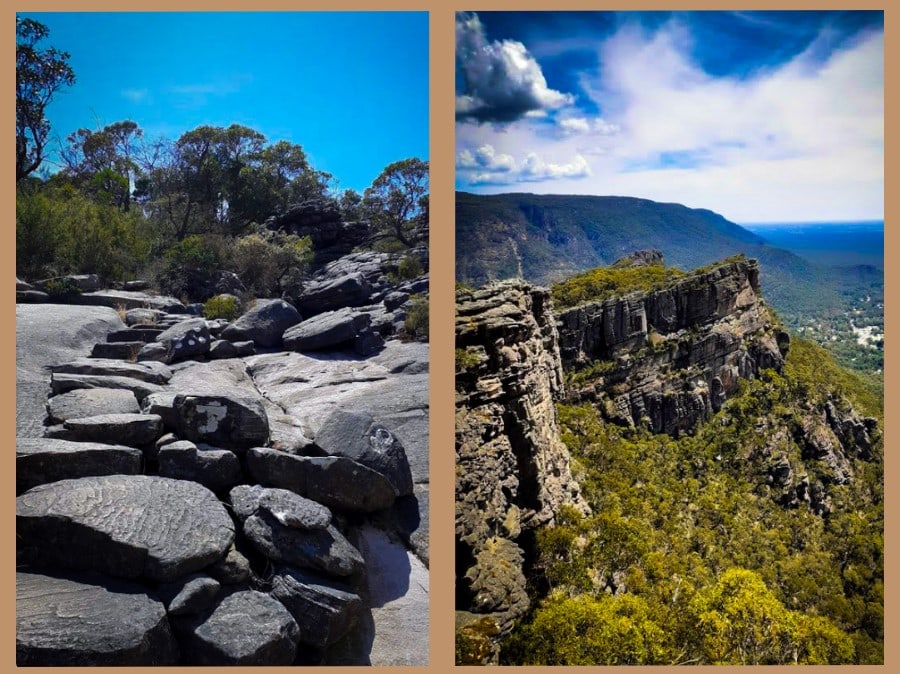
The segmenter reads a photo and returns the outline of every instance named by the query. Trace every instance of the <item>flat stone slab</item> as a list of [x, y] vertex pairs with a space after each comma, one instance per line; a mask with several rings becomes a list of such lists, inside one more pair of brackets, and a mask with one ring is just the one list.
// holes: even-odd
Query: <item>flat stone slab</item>
[[173, 372], [169, 367], [162, 363], [150, 362], [132, 363], [114, 359], [81, 358], [54, 365], [48, 368], [54, 373], [63, 374], [100, 376], [126, 377], [154, 384], [165, 384], [172, 378]]
[[342, 457], [314, 457], [296, 456], [273, 449], [256, 447], [249, 450], [246, 456], [248, 471], [259, 484], [287, 489], [334, 509], [361, 512], [372, 512], [390, 507], [397, 496], [396, 491], [384, 476], [350, 459]]
[[50, 386], [53, 396], [81, 389], [117, 389], [129, 391], [141, 402], [148, 396], [163, 391], [163, 388], [156, 384], [149, 383], [141, 380], [123, 376], [106, 376], [71, 374], [53, 373], [51, 377]]
[[35, 487], [16, 499], [18, 554], [35, 565], [94, 570], [111, 575], [129, 578], [143, 577], [167, 583], [223, 558], [234, 539], [234, 525], [225, 508], [208, 489], [196, 483], [159, 477], [114, 475], [65, 480]]
[[77, 442], [47, 438], [16, 438], [16, 484], [17, 494], [36, 486], [61, 480], [93, 476], [120, 474], [140, 475], [143, 455], [140, 450], [124, 446]]
[[182, 640], [187, 662], [194, 665], [289, 665], [293, 663], [299, 637], [299, 628], [287, 609], [276, 599], [260, 592], [249, 590], [234, 593], [225, 598], [215, 609], [185, 624]]
[[66, 420], [63, 424], [71, 440], [90, 442], [100, 442], [110, 444], [120, 444], [139, 447], [154, 442], [162, 433], [162, 419], [159, 415], [135, 413], [137, 414], [106, 414]]
[[364, 610], [364, 604], [359, 595], [348, 585], [306, 570], [281, 565], [276, 567], [272, 582], [271, 594], [287, 608], [300, 626], [300, 642], [322, 650], [344, 636], [358, 621]]
[[46, 400], [48, 393], [49, 375], [46, 368], [87, 355], [92, 345], [103, 340], [108, 331], [123, 327], [122, 323], [114, 310], [103, 307], [83, 307], [53, 304], [39, 305], [20, 305], [16, 304], [16, 436], [40, 437], [43, 433]]
[[325, 529], [301, 529], [285, 527], [266, 511], [260, 511], [245, 520], [243, 527], [244, 536], [265, 556], [272, 561], [280, 561], [291, 565], [319, 570], [329, 575], [343, 577], [359, 574], [363, 569], [363, 561], [359, 553], [334, 526], [329, 526]]
[[61, 578], [22, 572], [16, 572], [16, 665], [21, 666], [143, 666], [176, 664], [178, 656], [178, 647], [172, 635], [164, 606], [148, 596], [141, 586], [117, 580], [83, 577]]
[[110, 343], [108, 342], [95, 344], [91, 352], [91, 358], [118, 359], [129, 361], [136, 361], [139, 353], [145, 344], [143, 341], [119, 341]]
[[157, 336], [164, 331], [160, 328], [155, 328], [140, 326], [111, 332], [107, 334], [106, 340], [110, 343], [129, 342], [150, 342], [155, 340]]
[[68, 419], [88, 417], [109, 413], [116, 414], [136, 414], [141, 412], [140, 407], [134, 393], [129, 390], [108, 388], [95, 388], [93, 389], [78, 389], [51, 397], [47, 402], [49, 418], [51, 423], [62, 423]]
[[301, 313], [308, 315], [343, 307], [358, 306], [366, 303], [372, 291], [372, 287], [363, 275], [359, 273], [350, 273], [343, 276], [310, 282], [304, 288], [297, 300], [297, 306]]
[[173, 297], [151, 295], [141, 292], [129, 291], [103, 290], [94, 292], [83, 293], [73, 298], [72, 304], [112, 307], [114, 310], [123, 306], [126, 310], [137, 309], [154, 309], [169, 313], [178, 313], [186, 310], [183, 304], [177, 299]]

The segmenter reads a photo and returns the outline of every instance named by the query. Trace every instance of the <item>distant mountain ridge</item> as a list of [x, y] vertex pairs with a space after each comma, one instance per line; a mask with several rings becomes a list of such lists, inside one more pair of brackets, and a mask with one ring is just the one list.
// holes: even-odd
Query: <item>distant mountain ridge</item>
[[477, 285], [495, 279], [519, 277], [545, 286], [587, 269], [608, 265], [634, 250], [652, 248], [662, 251], [667, 264], [688, 270], [740, 253], [760, 261], [762, 287], [766, 297], [777, 309], [794, 312], [818, 310], [837, 295], [836, 281], [826, 270], [786, 250], [769, 245], [763, 238], [710, 210], [689, 208], [684, 205], [623, 196], [539, 195], [524, 193], [485, 195], [456, 192], [456, 248], [457, 280]]

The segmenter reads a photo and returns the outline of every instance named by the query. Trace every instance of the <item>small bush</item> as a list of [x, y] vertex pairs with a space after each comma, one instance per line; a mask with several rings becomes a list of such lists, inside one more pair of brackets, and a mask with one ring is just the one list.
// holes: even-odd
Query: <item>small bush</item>
[[76, 282], [72, 279], [68, 277], [48, 280], [44, 285], [45, 292], [52, 298], [58, 298], [60, 299], [80, 294], [81, 291]]
[[417, 257], [408, 255], [401, 260], [398, 266], [398, 275], [400, 279], [407, 280], [412, 280], [422, 275], [423, 269], [421, 262]]
[[478, 365], [481, 361], [481, 359], [477, 353], [468, 349], [458, 348], [455, 351], [455, 366], [456, 372], [462, 372], [470, 369]]
[[413, 339], [420, 341], [428, 341], [429, 319], [429, 305], [427, 295], [413, 295], [410, 300], [410, 304], [404, 325], [407, 334]]
[[238, 298], [232, 295], [226, 294], [221, 294], [211, 298], [203, 305], [203, 314], [206, 319], [223, 319], [232, 321], [240, 315], [240, 306]]

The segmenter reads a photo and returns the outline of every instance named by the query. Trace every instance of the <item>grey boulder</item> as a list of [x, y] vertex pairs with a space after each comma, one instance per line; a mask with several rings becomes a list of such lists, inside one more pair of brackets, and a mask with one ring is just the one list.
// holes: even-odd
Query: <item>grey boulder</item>
[[59, 395], [51, 397], [48, 401], [48, 412], [51, 423], [62, 423], [68, 419], [94, 416], [109, 413], [119, 414], [123, 413], [136, 414], [141, 411], [134, 393], [128, 390], [107, 388], [95, 388], [93, 389], [78, 389]]
[[222, 449], [200, 449], [191, 441], [177, 441], [160, 447], [157, 454], [158, 474], [163, 477], [194, 481], [214, 491], [218, 491], [232, 487], [241, 480], [241, 469], [239, 459], [233, 452]]
[[77, 441], [117, 444], [139, 447], [154, 442], [162, 433], [162, 419], [158, 415], [134, 413], [123, 413], [119, 414], [106, 414], [80, 418], [67, 419], [64, 423], [66, 439]]
[[413, 494], [413, 480], [408, 460], [403, 446], [399, 440], [390, 430], [367, 413], [342, 410], [336, 410], [324, 422], [316, 434], [315, 444], [329, 456], [342, 456], [353, 460], [372, 469], [387, 478], [400, 497]]
[[111, 575], [129, 578], [143, 577], [166, 583], [204, 567], [223, 557], [234, 539], [234, 525], [225, 508], [207, 488], [192, 482], [140, 475], [114, 475], [66, 480], [38, 486], [16, 498], [16, 527], [19, 559], [36, 565], [92, 570]]
[[357, 335], [369, 326], [370, 320], [368, 314], [358, 313], [347, 307], [320, 314], [304, 321], [285, 332], [283, 336], [284, 348], [295, 351], [315, 351], [329, 349], [356, 339]]
[[156, 337], [156, 341], [166, 347], [166, 358], [165, 362], [170, 363], [191, 358], [205, 354], [210, 350], [211, 337], [205, 320], [200, 318], [182, 321], [167, 329]]
[[163, 605], [148, 596], [143, 588], [134, 584], [116, 580], [75, 576], [71, 578], [54, 577], [22, 572], [16, 572], [16, 665], [21, 666], [130, 666], [174, 665], [178, 658], [178, 648], [171, 632]]
[[397, 495], [396, 490], [384, 476], [357, 462], [344, 457], [309, 457], [292, 455], [274, 449], [255, 447], [249, 450], [246, 457], [248, 470], [255, 480], [264, 485], [284, 488], [335, 509], [362, 512], [373, 512], [391, 507]]
[[252, 340], [257, 345], [263, 347], [274, 347], [280, 344], [285, 331], [301, 321], [301, 317], [296, 308], [282, 299], [271, 299], [267, 300], [258, 300], [252, 308], [223, 330], [221, 337], [232, 342]]
[[219, 447], [240, 451], [255, 445], [265, 445], [269, 438], [268, 418], [260, 399], [247, 396], [227, 395], [199, 395], [179, 394], [174, 399], [173, 404], [179, 436], [195, 442], [207, 443]]
[[364, 609], [362, 599], [347, 585], [305, 570], [283, 565], [278, 565], [273, 576], [271, 594], [285, 606], [300, 626], [300, 642], [322, 649], [340, 639], [356, 624]]
[[302, 529], [325, 529], [331, 523], [332, 515], [328, 508], [288, 490], [259, 486], [240, 485], [231, 490], [230, 497], [233, 512], [242, 521], [254, 514], [261, 508], [270, 514], [282, 525], [286, 527]]
[[298, 625], [287, 610], [278, 600], [257, 591], [248, 590], [234, 593], [225, 598], [215, 608], [187, 621], [182, 628], [182, 642], [188, 663], [195, 665], [291, 665], [295, 657], [299, 635]]

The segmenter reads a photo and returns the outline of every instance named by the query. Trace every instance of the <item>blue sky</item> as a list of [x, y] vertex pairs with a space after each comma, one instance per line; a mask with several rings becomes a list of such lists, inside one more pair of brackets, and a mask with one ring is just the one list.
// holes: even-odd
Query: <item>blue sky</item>
[[145, 137], [174, 139], [199, 125], [227, 126], [235, 122], [263, 133], [271, 143], [283, 139], [303, 146], [314, 168], [332, 173], [338, 180], [340, 189], [364, 190], [388, 163], [408, 157], [428, 158], [428, 14], [423, 12], [169, 13], [122, 13], [19, 13], [48, 25], [51, 35], [41, 44], [68, 51], [77, 84], [57, 93], [47, 112], [54, 134], [63, 139], [78, 128], [94, 129], [129, 118], [144, 128]]
[[849, 221], [883, 219], [884, 49], [883, 11], [706, 12], [486, 12], [457, 14], [456, 135], [456, 188], [483, 193], [517, 192], [627, 195], [712, 209], [737, 222]]

